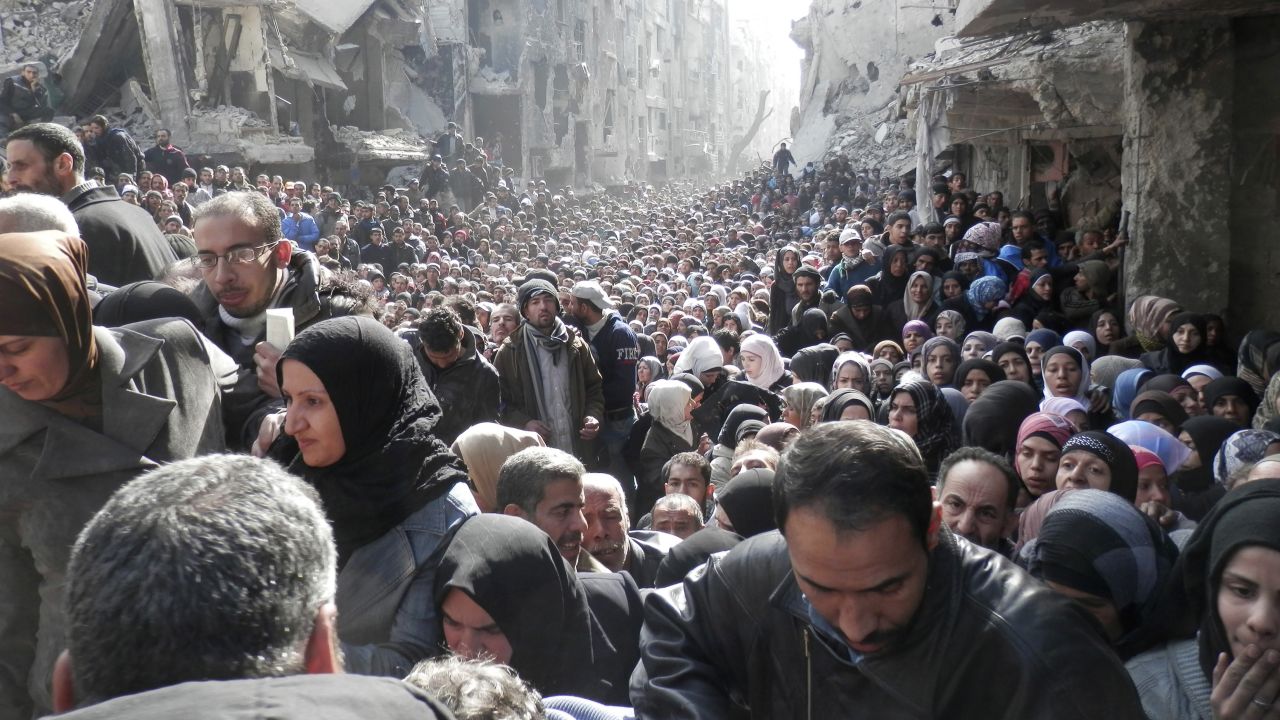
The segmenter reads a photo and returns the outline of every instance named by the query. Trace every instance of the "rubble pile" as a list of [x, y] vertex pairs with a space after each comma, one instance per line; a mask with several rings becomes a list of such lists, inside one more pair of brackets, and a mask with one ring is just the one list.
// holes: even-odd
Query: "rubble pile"
[[336, 141], [352, 150], [360, 162], [376, 161], [393, 162], [400, 164], [427, 162], [432, 147], [416, 131], [404, 129], [387, 130], [379, 132], [365, 131], [353, 126], [342, 126], [334, 128], [334, 134]]
[[55, 61], [67, 55], [75, 46], [87, 19], [92, 4], [87, 0], [57, 1], [41, 0], [0, 0], [0, 61], [10, 63]]

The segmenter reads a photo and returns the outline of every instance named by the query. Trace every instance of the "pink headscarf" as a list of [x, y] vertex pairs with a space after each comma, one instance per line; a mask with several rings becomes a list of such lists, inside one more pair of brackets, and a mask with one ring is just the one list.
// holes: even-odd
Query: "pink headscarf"
[[1154, 465], [1158, 465], [1163, 469], [1164, 465], [1160, 458], [1153, 452], [1143, 447], [1135, 445], [1128, 445], [1134, 454], [1137, 464], [1138, 470], [1140, 471], [1145, 468]]
[[[1060, 415], [1042, 412], [1029, 415], [1022, 423], [1018, 432], [1015, 448], [1020, 448], [1024, 441], [1030, 437], [1035, 436], [1043, 437], [1052, 442], [1060, 448], [1078, 429], [1067, 419]], [[1015, 470], [1021, 475], [1022, 471], [1018, 466], [1017, 457], [1015, 453]]]

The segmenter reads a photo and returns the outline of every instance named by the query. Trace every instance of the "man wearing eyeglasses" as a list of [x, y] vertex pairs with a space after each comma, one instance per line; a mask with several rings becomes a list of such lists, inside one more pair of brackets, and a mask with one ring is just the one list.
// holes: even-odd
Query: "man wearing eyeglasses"
[[282, 349], [265, 342], [268, 308], [292, 308], [297, 332], [330, 315], [328, 304], [320, 299], [320, 284], [329, 277], [310, 252], [295, 251], [289, 241], [283, 238], [280, 214], [270, 200], [257, 192], [233, 192], [217, 196], [195, 210], [193, 233], [197, 254], [192, 260], [204, 280], [192, 295], [205, 320], [201, 331], [239, 364], [240, 371], [233, 397], [223, 399], [231, 411], [228, 427], [228, 445], [246, 449], [256, 437], [262, 418], [280, 408], [275, 366]]

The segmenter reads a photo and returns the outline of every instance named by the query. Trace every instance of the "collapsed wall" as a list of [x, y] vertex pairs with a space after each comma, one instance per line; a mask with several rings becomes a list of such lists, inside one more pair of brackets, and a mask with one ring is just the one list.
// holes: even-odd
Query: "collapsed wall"
[[794, 23], [790, 37], [805, 50], [799, 123], [793, 125], [793, 153], [799, 162], [819, 161], [828, 154], [846, 153], [857, 166], [878, 167], [891, 174], [911, 168], [914, 139], [905, 133], [905, 114], [899, 106], [898, 82], [912, 62], [934, 50], [935, 41], [954, 32], [954, 19], [951, 11], [923, 3], [905, 5], [874, 0], [813, 0], [808, 16]]

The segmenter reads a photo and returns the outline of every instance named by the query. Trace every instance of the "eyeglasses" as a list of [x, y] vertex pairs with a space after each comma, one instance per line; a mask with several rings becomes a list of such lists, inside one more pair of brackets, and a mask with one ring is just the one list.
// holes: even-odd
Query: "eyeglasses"
[[220, 259], [225, 260], [230, 265], [247, 265], [256, 262], [260, 257], [278, 246], [278, 242], [251, 247], [241, 247], [235, 248], [222, 255], [204, 252], [198, 254], [191, 259], [192, 263], [201, 270], [211, 270], [216, 268]]

